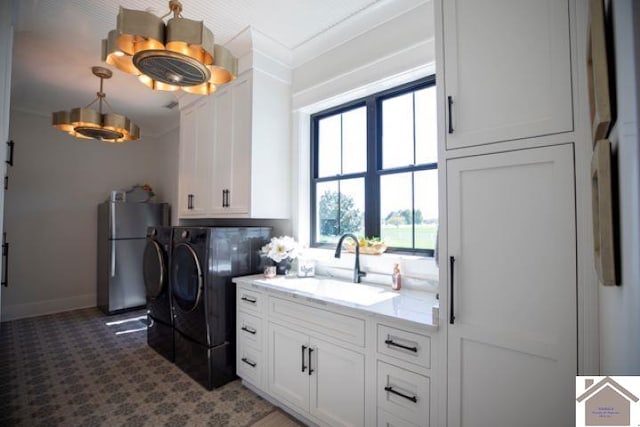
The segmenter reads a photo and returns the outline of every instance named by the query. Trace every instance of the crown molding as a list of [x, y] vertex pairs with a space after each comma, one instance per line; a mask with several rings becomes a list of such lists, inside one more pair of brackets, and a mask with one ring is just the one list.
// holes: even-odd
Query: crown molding
[[381, 0], [331, 27], [322, 33], [293, 49], [293, 58], [291, 68], [296, 68], [361, 35], [368, 32], [377, 27], [423, 5], [431, 2], [433, 0], [405, 0], [401, 1]]

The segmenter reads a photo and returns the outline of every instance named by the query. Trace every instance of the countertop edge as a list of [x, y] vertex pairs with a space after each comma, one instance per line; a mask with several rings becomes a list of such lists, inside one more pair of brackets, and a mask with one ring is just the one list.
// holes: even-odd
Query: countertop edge
[[[293, 289], [280, 287], [275, 283], [265, 283], [265, 278], [261, 275], [252, 275], [235, 277], [231, 280], [237, 285], [247, 285], [260, 288], [266, 291], [312, 303], [325, 306], [333, 306], [340, 309], [359, 313], [360, 315], [370, 317], [377, 321], [386, 321], [407, 323], [414, 327], [421, 328], [426, 328], [426, 332], [434, 332], [439, 330], [438, 324], [433, 324], [433, 316], [426, 315], [431, 321], [423, 321], [401, 316], [385, 313], [359, 305], [342, 302], [338, 300], [328, 299], [322, 296], [312, 294], [302, 291], [297, 291]], [[419, 300], [415, 296], [399, 294], [405, 299]], [[411, 291], [411, 293], [422, 293], [428, 295], [433, 293], [422, 291]], [[380, 286], [370, 285], [374, 288]]]

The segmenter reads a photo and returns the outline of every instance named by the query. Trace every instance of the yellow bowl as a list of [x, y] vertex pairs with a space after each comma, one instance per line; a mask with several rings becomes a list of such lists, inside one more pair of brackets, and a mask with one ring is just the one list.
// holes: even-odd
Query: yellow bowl
[[[380, 243], [375, 243], [369, 246], [359, 246], [359, 253], [364, 254], [379, 255], [385, 252], [387, 248], [386, 244]], [[348, 252], [355, 253], [355, 244], [350, 242], [345, 242], [342, 247]]]

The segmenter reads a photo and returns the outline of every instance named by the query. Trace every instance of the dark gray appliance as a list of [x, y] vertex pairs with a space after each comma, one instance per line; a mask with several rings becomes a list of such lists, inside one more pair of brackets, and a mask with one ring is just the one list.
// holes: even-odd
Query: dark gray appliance
[[147, 227], [152, 226], [169, 225], [169, 205], [165, 203], [143, 203], [105, 202], [98, 205], [98, 254], [97, 267], [98, 307], [109, 314], [146, 305], [146, 296], [142, 270], [143, 253], [145, 248]]
[[208, 389], [216, 388], [236, 378], [235, 373], [235, 286], [231, 281], [232, 277], [257, 273], [260, 265], [259, 249], [270, 240], [271, 229], [267, 227], [216, 227], [208, 228], [174, 227], [171, 260], [171, 286], [174, 317], [175, 361], [176, 365], [198, 382]]
[[147, 344], [170, 361], [174, 362], [174, 345], [173, 316], [171, 306], [171, 291], [169, 287], [169, 265], [172, 237], [172, 228], [168, 226], [150, 226], [147, 231], [147, 239], [143, 257], [143, 276], [146, 294], [148, 328], [147, 326]]

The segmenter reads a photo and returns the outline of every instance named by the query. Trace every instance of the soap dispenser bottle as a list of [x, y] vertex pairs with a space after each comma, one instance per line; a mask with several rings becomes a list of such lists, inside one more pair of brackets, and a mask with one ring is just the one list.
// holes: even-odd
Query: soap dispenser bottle
[[401, 288], [402, 282], [402, 278], [398, 263], [395, 263], [394, 265], [392, 277], [392, 289], [395, 290], [400, 290]]

